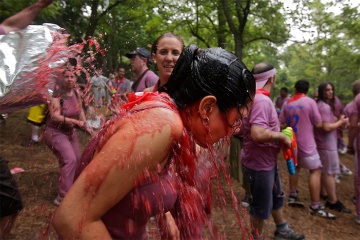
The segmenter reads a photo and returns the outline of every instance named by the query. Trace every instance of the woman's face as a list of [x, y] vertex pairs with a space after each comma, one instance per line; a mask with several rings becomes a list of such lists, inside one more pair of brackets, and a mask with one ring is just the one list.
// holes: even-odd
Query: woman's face
[[247, 106], [243, 106], [238, 108], [234, 108], [224, 113], [219, 111], [217, 107], [213, 109], [212, 115], [211, 113], [208, 119], [204, 120], [199, 117], [197, 118], [201, 120], [192, 122], [191, 131], [196, 141], [200, 146], [205, 147], [209, 145], [212, 145], [217, 142], [221, 139], [225, 137], [233, 134], [239, 132], [242, 125], [242, 120], [248, 115], [251, 104]]
[[64, 72], [64, 79], [63, 84], [64, 88], [69, 89], [75, 88], [74, 87], [76, 83], [76, 77], [74, 72], [70, 71], [69, 72], [68, 70]]
[[180, 55], [183, 49], [183, 45], [181, 41], [175, 37], [164, 37], [159, 40], [159, 41], [157, 45], [157, 49], [155, 54], [153, 54], [153, 60], [155, 61], [159, 71], [160, 79], [162, 84], [165, 84], [168, 80]]

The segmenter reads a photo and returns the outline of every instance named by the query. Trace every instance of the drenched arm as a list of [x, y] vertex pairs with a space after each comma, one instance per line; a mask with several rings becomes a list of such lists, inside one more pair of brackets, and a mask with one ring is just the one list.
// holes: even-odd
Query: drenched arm
[[291, 139], [281, 132], [277, 132], [254, 125], [252, 125], [251, 128], [251, 136], [254, 141], [259, 142], [278, 142], [283, 143], [286, 147], [290, 148], [291, 146]]
[[28, 26], [43, 9], [53, 2], [53, 0], [38, 0], [37, 2], [12, 16], [11, 16], [3, 21], [0, 25], [4, 29], [5, 33], [10, 33], [8, 32], [20, 30]]
[[[65, 239], [110, 239], [109, 233], [101, 220], [102, 216], [134, 188], [134, 180], [147, 169], [151, 170], [166, 164], [167, 158], [175, 142], [182, 135], [182, 123], [179, 117], [172, 111], [165, 109], [153, 109], [140, 112], [135, 115], [136, 123], [129, 120], [124, 120], [121, 126], [109, 139], [98, 152], [90, 163], [81, 174], [63, 200], [55, 215], [53, 220], [54, 226], [58, 234]], [[163, 116], [155, 121], [152, 118], [157, 116]]]

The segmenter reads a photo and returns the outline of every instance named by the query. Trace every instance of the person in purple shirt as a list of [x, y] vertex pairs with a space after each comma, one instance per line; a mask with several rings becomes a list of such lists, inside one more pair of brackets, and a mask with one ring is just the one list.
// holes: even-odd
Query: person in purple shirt
[[289, 178], [290, 192], [288, 200], [288, 206], [294, 206], [303, 207], [303, 203], [299, 201], [297, 189], [299, 174], [301, 168], [308, 169], [310, 173], [309, 180], [309, 185], [311, 204], [309, 208], [309, 212], [314, 215], [326, 218], [335, 219], [334, 215], [326, 211], [324, 207], [320, 203], [321, 172], [322, 164], [318, 153], [314, 135], [314, 127], [321, 128], [322, 126], [322, 120], [316, 102], [311, 98], [306, 96], [310, 85], [307, 80], [302, 79], [295, 82], [295, 95], [291, 98], [283, 106], [279, 118], [282, 128], [288, 126], [292, 127], [296, 135], [298, 148], [298, 165], [296, 168], [296, 173]]
[[[344, 141], [343, 134], [343, 130], [342, 128], [338, 128], [337, 131], [337, 144], [338, 152], [342, 154], [345, 154], [347, 149], [346, 150], [346, 145]], [[334, 113], [335, 115], [335, 117], [339, 118], [341, 114], [343, 114], [344, 107], [339, 98], [337, 97], [339, 96], [334, 95], [334, 104], [336, 108]], [[340, 171], [343, 176], [348, 176], [352, 175], [352, 171], [348, 168], [340, 161]], [[338, 175], [335, 175], [335, 179], [336, 183], [340, 183], [341, 174], [340, 176], [340, 174], [336, 174]]]
[[348, 139], [347, 153], [354, 155], [355, 165], [355, 179], [354, 183], [355, 191], [356, 211], [356, 216], [355, 221], [360, 225], [360, 200], [359, 202], [360, 196], [360, 166], [359, 168], [360, 160], [360, 138], [359, 123], [360, 117], [359, 119], [360, 99], [360, 79], [353, 82], [352, 86], [352, 90], [356, 98], [346, 106], [344, 111], [350, 119]]
[[336, 110], [334, 94], [334, 87], [332, 83], [328, 82], [323, 82], [318, 87], [318, 92], [319, 94], [317, 103], [320, 114], [322, 118], [322, 128], [315, 128], [315, 138], [322, 165], [323, 165], [321, 179], [321, 194], [324, 199], [327, 199], [325, 206], [340, 212], [351, 213], [351, 210], [346, 208], [336, 197], [335, 175], [340, 173], [340, 164], [337, 148], [337, 128], [346, 127], [349, 119], [342, 115], [335, 122], [335, 114]]
[[135, 92], [141, 92], [146, 88], [148, 88], [154, 86], [157, 82], [159, 78], [154, 72], [149, 69], [150, 66], [152, 62], [151, 61], [151, 55], [150, 53], [147, 49], [139, 47], [132, 52], [124, 54], [130, 59], [131, 69], [133, 72], [135, 81], [134, 82], [132, 86], [132, 90]]
[[250, 208], [249, 212], [253, 239], [263, 239], [262, 233], [264, 220], [269, 218], [271, 213], [276, 225], [276, 230], [274, 234], [274, 239], [305, 239], [305, 236], [294, 231], [287, 223], [284, 218], [282, 209], [284, 197], [277, 165], [277, 157], [280, 150], [279, 143], [283, 143], [288, 149], [291, 145], [291, 140], [284, 134], [280, 130], [280, 126], [276, 110], [270, 98], [270, 91], [274, 88], [276, 70], [273, 66], [267, 63], [259, 63], [253, 68], [252, 72], [256, 81], [256, 93], [253, 106], [250, 111], [248, 116], [244, 119], [243, 124], [242, 133], [244, 137], [244, 143], [241, 156], [243, 171], [250, 190]]
[[280, 90], [280, 96], [276, 99], [275, 106], [278, 112], [279, 111], [280, 111], [284, 103], [290, 98], [288, 93], [288, 89], [286, 87], [282, 87]]

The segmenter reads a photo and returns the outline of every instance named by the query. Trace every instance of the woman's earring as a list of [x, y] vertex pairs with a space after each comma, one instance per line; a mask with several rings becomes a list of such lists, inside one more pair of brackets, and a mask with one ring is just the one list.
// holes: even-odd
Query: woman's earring
[[205, 119], [203, 119], [204, 126], [205, 125], [209, 125], [209, 118], [207, 115]]

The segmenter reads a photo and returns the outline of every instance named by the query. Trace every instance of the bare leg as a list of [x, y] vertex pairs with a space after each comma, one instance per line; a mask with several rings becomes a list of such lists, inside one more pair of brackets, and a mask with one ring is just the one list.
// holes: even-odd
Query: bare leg
[[264, 222], [264, 220], [259, 218], [253, 217], [255, 216], [250, 216], [250, 220], [251, 224], [252, 234], [254, 237], [258, 237], [258, 239], [261, 235], [262, 237], [262, 233]]
[[279, 209], [275, 210], [274, 209], [271, 213], [274, 221], [276, 225], [280, 224], [285, 222], [284, 215], [283, 217], [283, 212], [282, 208]]
[[321, 175], [322, 181], [322, 188], [323, 186], [326, 190], [328, 198], [328, 200], [330, 203], [334, 203], [337, 201], [336, 192], [336, 188], [334, 175], [327, 174], [323, 174]]
[[309, 185], [310, 193], [310, 197], [312, 202], [320, 202], [320, 190], [321, 174], [321, 170], [320, 168], [315, 170], [310, 170]]
[[298, 181], [300, 170], [301, 169], [298, 165], [296, 168], [296, 173], [293, 175], [289, 175], [289, 185], [291, 191], [292, 189], [295, 190], [297, 189]]

